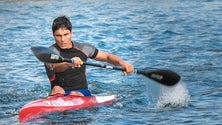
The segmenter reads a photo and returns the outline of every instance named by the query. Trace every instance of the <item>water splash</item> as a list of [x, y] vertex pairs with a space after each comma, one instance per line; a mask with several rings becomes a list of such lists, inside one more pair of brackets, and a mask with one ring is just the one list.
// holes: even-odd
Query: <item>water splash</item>
[[158, 92], [160, 92], [158, 100], [156, 106], [158, 108], [165, 108], [170, 107], [168, 108], [181, 107], [185, 107], [187, 106], [190, 99], [190, 96], [186, 87], [182, 82], [179, 82], [179, 83], [172, 87], [168, 87], [162, 86], [160, 87], [160, 91]]

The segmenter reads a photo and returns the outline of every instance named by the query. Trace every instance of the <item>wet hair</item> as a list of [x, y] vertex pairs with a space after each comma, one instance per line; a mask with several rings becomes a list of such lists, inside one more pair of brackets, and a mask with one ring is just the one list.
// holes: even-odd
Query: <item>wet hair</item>
[[68, 17], [64, 16], [59, 16], [61, 17], [56, 17], [58, 18], [54, 19], [52, 26], [52, 29], [53, 33], [60, 28], [66, 28], [71, 31], [72, 31], [72, 25]]

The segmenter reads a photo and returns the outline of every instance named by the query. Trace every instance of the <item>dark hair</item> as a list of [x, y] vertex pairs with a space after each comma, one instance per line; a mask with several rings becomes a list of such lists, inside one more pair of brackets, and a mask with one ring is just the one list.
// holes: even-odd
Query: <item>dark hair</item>
[[53, 33], [60, 28], [66, 28], [71, 31], [72, 29], [72, 25], [68, 17], [64, 16], [59, 16], [61, 17], [56, 17], [58, 18], [54, 19], [52, 26], [52, 29]]

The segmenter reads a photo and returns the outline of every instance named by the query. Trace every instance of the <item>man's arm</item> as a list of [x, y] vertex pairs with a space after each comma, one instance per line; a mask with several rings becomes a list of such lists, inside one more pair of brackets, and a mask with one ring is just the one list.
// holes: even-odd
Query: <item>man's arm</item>
[[125, 74], [134, 72], [134, 67], [130, 64], [126, 62], [119, 57], [115, 55], [104, 52], [100, 50], [99, 49], [97, 56], [96, 55], [95, 60], [100, 61], [104, 61], [116, 66], [120, 66], [125, 69], [127, 70], [123, 72], [125, 73], [123, 74], [127, 75]]
[[82, 60], [78, 57], [73, 57], [72, 59], [74, 60], [74, 64], [68, 62], [56, 63], [46, 65], [49, 69], [49, 65], [51, 68], [51, 70], [52, 68], [54, 72], [62, 72], [69, 68], [70, 67], [80, 67], [82, 63]]

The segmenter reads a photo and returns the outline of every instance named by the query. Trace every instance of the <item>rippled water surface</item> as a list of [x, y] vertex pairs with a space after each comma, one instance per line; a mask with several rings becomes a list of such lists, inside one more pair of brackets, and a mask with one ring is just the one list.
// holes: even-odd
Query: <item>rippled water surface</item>
[[27, 124], [104, 124], [222, 124], [222, 87], [221, 83], [222, 79], [222, 15], [222, 0], [161, 0], [157, 1], [153, 0], [130, 0], [126, 1], [84, 0], [2, 0], [0, 4], [0, 101], [0, 124], [19, 124], [18, 120], [19, 110], [27, 103], [47, 96], [50, 86], [44, 70], [43, 64], [34, 57], [30, 49], [31, 46], [48, 46], [54, 43], [51, 31], [51, 24], [54, 18], [63, 15], [67, 15], [70, 19], [73, 25], [73, 40], [80, 42], [85, 42], [90, 43], [99, 49], [118, 55], [127, 61], [133, 64], [136, 68], [148, 70], [157, 69], [170, 69], [180, 74], [182, 79], [176, 86], [170, 87], [163, 86], [142, 76], [133, 74], [124, 77], [121, 72], [92, 67], [88, 67], [87, 72], [88, 76], [89, 88], [93, 94], [105, 95], [114, 94], [118, 94], [118, 101], [111, 105], [89, 110], [67, 111], [68, 112], [50, 114], [45, 117], [36, 119]]

